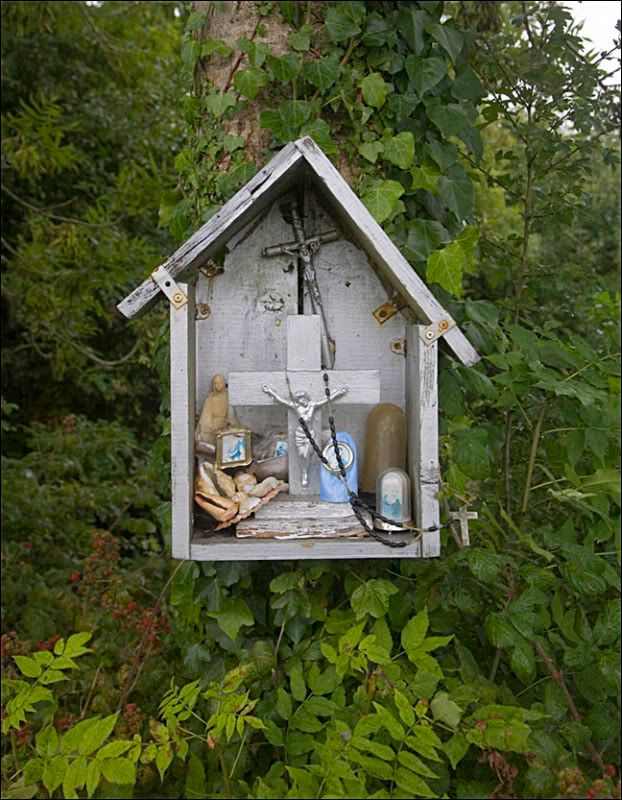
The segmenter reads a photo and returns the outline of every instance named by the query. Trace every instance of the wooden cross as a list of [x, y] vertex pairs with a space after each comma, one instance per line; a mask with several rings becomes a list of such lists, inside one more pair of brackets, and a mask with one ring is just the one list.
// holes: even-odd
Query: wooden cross
[[[273, 405], [276, 401], [274, 395], [287, 399], [294, 395], [305, 392], [314, 405], [325, 400], [324, 385], [321, 369], [321, 342], [322, 324], [319, 315], [296, 315], [287, 317], [287, 370], [276, 372], [230, 372], [228, 380], [229, 402], [235, 406], [256, 406]], [[380, 399], [380, 378], [378, 370], [361, 370], [353, 371], [331, 370], [328, 374], [334, 401], [349, 404], [377, 404]], [[297, 415], [293, 410], [288, 410], [288, 451], [290, 495], [317, 495], [319, 491], [319, 461], [314, 456], [306, 485], [304, 479], [305, 466], [297, 449], [296, 435], [300, 427]], [[315, 409], [308, 426], [315, 441], [320, 445], [322, 425], [322, 407]], [[264, 391], [267, 386], [272, 392]]]
[[449, 516], [451, 520], [459, 521], [460, 525], [460, 530], [462, 542], [464, 546], [469, 546], [470, 542], [468, 523], [468, 521], [478, 519], [478, 513], [474, 512], [468, 511], [466, 507], [461, 507], [459, 511], [455, 512], [451, 512]]

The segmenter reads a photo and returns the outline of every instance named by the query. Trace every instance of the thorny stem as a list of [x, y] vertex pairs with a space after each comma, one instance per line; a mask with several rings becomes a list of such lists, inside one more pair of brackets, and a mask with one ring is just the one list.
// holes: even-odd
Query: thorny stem
[[[582, 722], [582, 718], [577, 709], [573, 698], [565, 682], [564, 674], [558, 671], [552, 659], [548, 656], [539, 642], [535, 641], [532, 643], [538, 655], [544, 663], [553, 678], [553, 681], [559, 685], [563, 691], [569, 708], [572, 719], [579, 724]], [[587, 744], [592, 760], [602, 773], [605, 769], [605, 765], [601, 755], [590, 739]]]
[[[133, 688], [144, 649], [148, 640], [151, 628], [147, 627], [136, 650], [129, 673], [127, 678], [116, 709], [118, 712], [122, 709], [132, 688]], [[179, 562], [167, 581], [155, 604], [151, 613], [151, 619], [155, 618], [159, 612], [160, 607], [169, 587], [185, 562], [180, 560]]]
[[526, 478], [521, 509], [521, 515], [524, 516], [527, 510], [536, 457], [543, 423], [547, 408], [544, 404], [539, 415], [533, 432], [531, 448], [528, 465]]

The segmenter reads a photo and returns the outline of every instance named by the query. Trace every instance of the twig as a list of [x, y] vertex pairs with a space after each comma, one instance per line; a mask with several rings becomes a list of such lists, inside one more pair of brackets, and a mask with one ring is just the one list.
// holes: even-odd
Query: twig
[[532, 441], [526, 477], [520, 516], [524, 516], [527, 510], [536, 457], [544, 419], [546, 414], [547, 406], [543, 405], [542, 409], [538, 417], [532, 436]]
[[[133, 687], [138, 669], [143, 650], [151, 632], [149, 627], [147, 627], [136, 650], [129, 673], [127, 678], [117, 706], [117, 711], [121, 710], [125, 704], [130, 691]], [[162, 590], [151, 612], [151, 619], [155, 618], [159, 612], [160, 607], [170, 585], [185, 562], [180, 561], [170, 576]]]
[[[533, 641], [532, 643], [537, 653], [544, 663], [552, 676], [554, 682], [558, 684], [564, 692], [571, 716], [574, 721], [580, 724], [582, 723], [582, 718], [577, 709], [573, 698], [565, 682], [563, 673], [558, 671], [552, 659], [548, 656], [539, 642]], [[592, 760], [603, 773], [605, 768], [604, 760], [590, 739], [586, 744], [590, 752]]]
[[84, 706], [81, 710], [79, 719], [82, 720], [84, 717], [88, 709], [97, 680], [100, 672], [102, 668], [101, 662], [98, 666], [86, 699]]
[[19, 204], [30, 210], [43, 215], [51, 219], [88, 227], [99, 228], [113, 227], [114, 222], [100, 223], [91, 223], [78, 219], [55, 214], [49, 212], [44, 209], [29, 202], [20, 197], [3, 184], [0, 184], [0, 189]]

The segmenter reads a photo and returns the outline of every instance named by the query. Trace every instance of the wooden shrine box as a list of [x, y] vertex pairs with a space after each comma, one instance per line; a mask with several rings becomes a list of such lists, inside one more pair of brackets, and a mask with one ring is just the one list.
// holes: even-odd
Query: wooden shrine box
[[[215, 373], [236, 376], [236, 387], [245, 373], [254, 396], [265, 372], [294, 375], [302, 368], [316, 370], [318, 398], [324, 393], [315, 344], [320, 317], [315, 315], [301, 321], [298, 316], [314, 314], [296, 254], [263, 255], [264, 248], [295, 241], [292, 224], [283, 217], [282, 200], [294, 193], [302, 210], [306, 239], [336, 228], [335, 239], [314, 250], [313, 259], [327, 325], [335, 345], [333, 390], [339, 387], [340, 370], [362, 375], [356, 405], [347, 394], [335, 408], [336, 427], [353, 435], [362, 462], [366, 416], [376, 402], [392, 402], [404, 408], [408, 418], [408, 469], [413, 487], [413, 515], [419, 527], [430, 528], [439, 525], [439, 460], [437, 390], [437, 349], [440, 336], [465, 366], [474, 364], [480, 358], [470, 343], [314, 141], [307, 137], [288, 144], [158, 269], [117, 306], [126, 318], [139, 317], [165, 295], [170, 300], [173, 557], [194, 560], [229, 560], [427, 557], [440, 555], [440, 531], [426, 532], [419, 541], [400, 549], [389, 548], [371, 538], [312, 538], [293, 540], [237, 538], [232, 529], [217, 534], [196, 530], [193, 494], [195, 467], [194, 436], [196, 417]], [[321, 504], [306, 495], [296, 496], [278, 495], [264, 510], [304, 529], [321, 523], [324, 529], [350, 510], [348, 504]], [[277, 404], [243, 404], [240, 388], [229, 398], [246, 427], [284, 424], [287, 412]], [[309, 325], [308, 348], [292, 345], [292, 334]], [[225, 252], [222, 268], [210, 270], [209, 260]]]

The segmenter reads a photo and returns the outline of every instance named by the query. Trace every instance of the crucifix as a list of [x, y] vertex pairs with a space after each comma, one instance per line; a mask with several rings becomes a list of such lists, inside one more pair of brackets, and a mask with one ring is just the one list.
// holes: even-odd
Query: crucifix
[[478, 519], [478, 513], [474, 512], [468, 511], [466, 507], [461, 507], [459, 511], [449, 513], [449, 519], [459, 521], [460, 525], [460, 529], [461, 539], [464, 546], [469, 546], [470, 542], [468, 523], [469, 520], [474, 520]]
[[[315, 441], [321, 444], [322, 409], [327, 403], [321, 369], [321, 341], [322, 323], [319, 315], [294, 315], [287, 318], [287, 370], [278, 372], [230, 372], [228, 381], [229, 401], [234, 406], [257, 406], [278, 404], [288, 408], [288, 451], [290, 495], [315, 495], [319, 493], [319, 461], [310, 447], [299, 422], [299, 416], [304, 419]], [[330, 402], [374, 405], [380, 401], [380, 379], [378, 370], [331, 370], [329, 374], [332, 390]]]
[[337, 230], [331, 230], [313, 237], [306, 237], [302, 221], [295, 203], [291, 203], [290, 210], [296, 241], [288, 242], [265, 248], [262, 252], [263, 257], [267, 257], [286, 254], [295, 255], [301, 260], [303, 268], [302, 277], [309, 293], [313, 314], [319, 314], [322, 324], [321, 353], [322, 366], [330, 369], [334, 366], [335, 352], [335, 341], [330, 335], [313, 262], [313, 254], [322, 244], [335, 241], [340, 237]]

